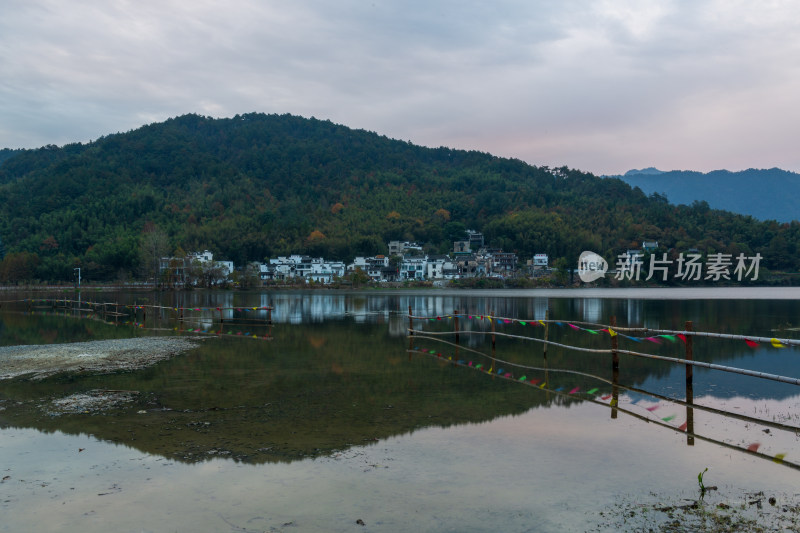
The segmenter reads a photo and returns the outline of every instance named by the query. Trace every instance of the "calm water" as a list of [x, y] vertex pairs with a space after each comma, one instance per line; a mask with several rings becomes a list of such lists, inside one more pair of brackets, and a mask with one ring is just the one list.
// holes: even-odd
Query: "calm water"
[[[546, 359], [540, 342], [500, 336], [492, 359], [490, 313], [497, 333], [543, 339], [545, 328], [529, 323], [546, 317], [563, 322], [548, 328], [549, 341], [597, 349], [610, 348], [610, 336], [571, 328], [570, 322], [608, 324], [613, 315], [620, 326], [683, 330], [687, 320], [698, 330], [761, 337], [797, 338], [800, 290], [706, 290], [698, 291], [652, 290], [593, 291], [213, 293], [149, 294], [82, 293], [82, 301], [164, 306], [100, 321], [87, 312], [36, 304], [4, 304], [0, 310], [0, 345], [37, 344], [152, 335], [199, 335], [206, 339], [198, 349], [141, 371], [100, 376], [64, 374], [39, 381], [16, 379], [0, 384], [0, 531], [410, 531], [585, 531], [626, 529], [614, 515], [624, 503], [676, 502], [697, 497], [699, 471], [730, 504], [761, 490], [783, 502], [795, 502], [800, 474], [800, 389], [796, 386], [697, 368], [694, 372], [692, 408], [687, 407], [684, 366], [622, 355], [616, 381], [608, 354], [582, 353], [550, 345]], [[733, 340], [694, 339], [695, 360], [800, 378], [799, 350]], [[54, 408], [56, 401], [97, 390], [132, 391], [131, 401], [101, 410], [68, 413]], [[619, 339], [619, 348], [683, 358], [684, 343], [662, 338], [660, 344]], [[458, 347], [422, 337], [454, 330], [453, 311], [459, 310], [462, 333]], [[416, 317], [414, 327], [425, 332], [408, 342], [408, 307]], [[478, 364], [504, 370], [499, 378], [474, 369]], [[680, 428], [692, 419], [694, 439]], [[273, 307], [269, 326], [263, 306]], [[3, 294], [6, 301], [28, 296]]]

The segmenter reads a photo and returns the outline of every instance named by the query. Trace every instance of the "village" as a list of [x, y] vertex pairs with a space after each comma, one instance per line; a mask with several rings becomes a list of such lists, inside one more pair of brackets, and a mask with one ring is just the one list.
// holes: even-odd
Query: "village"
[[164, 285], [175, 287], [201, 286], [206, 287], [222, 286], [237, 281], [249, 286], [279, 283], [299, 283], [328, 285], [354, 276], [362, 282], [387, 283], [422, 281], [443, 282], [466, 278], [486, 278], [504, 279], [519, 276], [538, 277], [550, 272], [548, 254], [536, 254], [522, 264], [516, 254], [485, 246], [483, 233], [467, 231], [468, 239], [454, 242], [452, 252], [442, 255], [426, 254], [420, 244], [404, 241], [390, 241], [388, 245], [389, 255], [357, 256], [349, 263], [304, 255], [279, 256], [264, 263], [252, 262], [242, 266], [235, 266], [232, 261], [215, 260], [212, 251], [193, 252], [184, 257], [162, 257], [159, 266], [159, 281]]

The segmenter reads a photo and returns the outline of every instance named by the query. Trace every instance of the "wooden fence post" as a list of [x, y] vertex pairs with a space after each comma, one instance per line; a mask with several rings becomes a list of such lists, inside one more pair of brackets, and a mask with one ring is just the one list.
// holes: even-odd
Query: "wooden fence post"
[[612, 398], [610, 403], [611, 407], [611, 418], [615, 420], [618, 416], [619, 386], [619, 365], [618, 342], [618, 337], [614, 328], [617, 326], [616, 316], [612, 316], [610, 319], [610, 330], [616, 334], [611, 335], [612, 363]]
[[[693, 365], [687, 363], [686, 368], [686, 397], [687, 409], [686, 413], [687, 419], [687, 445], [693, 446], [695, 441], [694, 436], [694, 428], [693, 409], [691, 406], [693, 403]], [[686, 351], [686, 361], [693, 361], [693, 335], [686, 335], [685, 347]], [[693, 321], [686, 321], [685, 326], [685, 330], [689, 332], [693, 331]]]
[[686, 418], [687, 446], [693, 446], [695, 442], [694, 432], [693, 403], [693, 387], [692, 383], [687, 383], [686, 396]]
[[542, 386], [547, 386], [546, 398], [549, 402], [551, 396], [549, 384], [549, 369], [547, 361], [547, 355], [549, 332], [549, 309], [545, 310], [544, 332], [543, 355], [544, 377], [544, 382]]
[[[686, 357], [685, 357], [687, 361], [693, 361], [693, 335], [686, 335], [685, 347], [686, 351]], [[693, 365], [689, 364], [686, 364], [686, 380], [687, 386], [692, 384], [693, 378]], [[689, 332], [693, 331], [693, 325], [692, 321], [686, 321], [685, 326], [685, 330]]]
[[459, 330], [460, 330], [459, 325], [459, 321], [458, 310], [454, 310], [454, 317], [455, 339], [456, 346], [455, 349], [455, 357], [453, 361], [453, 365], [456, 365], [460, 357], [460, 353]]
[[412, 308], [409, 304], [408, 309], [409, 330], [408, 333], [409, 343], [408, 352], [409, 362], [413, 356], [411, 351], [413, 347], [413, 325]]
[[[496, 329], [495, 324], [493, 311], [490, 310], [489, 317], [491, 328], [492, 336], [491, 334], [492, 342], [492, 363], [490, 367], [490, 371], [493, 370], [496, 363], [496, 337], [495, 333]], [[491, 372], [494, 378], [494, 372]]]
[[547, 358], [548, 341], [549, 327], [549, 309], [546, 309], [545, 314], [545, 321], [544, 326], [545, 330], [544, 333], [543, 354], [543, 358], [546, 362]]
[[459, 317], [458, 315], [459, 311], [458, 310], [454, 310], [454, 322], [455, 338], [455, 342], [457, 346], [459, 343]]
[[492, 335], [491, 337], [492, 341], [492, 345], [493, 357], [496, 346], [496, 338], [495, 333], [496, 329], [495, 327], [493, 311], [490, 311], [489, 315], [489, 319], [491, 328]]
[[[616, 334], [613, 334], [611, 337], [612, 363], [612, 370], [619, 370], [618, 338]], [[612, 316], [610, 319], [610, 327], [613, 331], [617, 326], [616, 316]]]

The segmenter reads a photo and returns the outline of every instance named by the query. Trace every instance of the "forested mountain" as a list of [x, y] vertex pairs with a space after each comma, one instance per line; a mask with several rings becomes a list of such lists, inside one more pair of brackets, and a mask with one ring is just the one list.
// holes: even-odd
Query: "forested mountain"
[[23, 150], [16, 150], [5, 148], [2, 149], [0, 149], [0, 166], [6, 160], [16, 155]]
[[690, 171], [677, 171], [661, 172], [653, 168], [647, 169], [630, 171], [619, 178], [633, 186], [637, 186], [647, 194], [657, 193], [662, 194], [672, 203], [688, 205], [695, 201], [706, 201], [713, 208], [726, 210], [755, 217], [762, 220], [776, 220], [780, 222], [787, 222], [800, 219], [800, 208], [796, 202], [800, 196], [800, 174], [775, 168], [769, 169], [752, 169], [736, 172], [721, 170], [705, 173]]
[[81, 267], [85, 279], [114, 279], [121, 271], [136, 274], [143, 232], [157, 228], [169, 238], [169, 251], [210, 249], [220, 258], [233, 260], [237, 265], [282, 254], [304, 253], [349, 261], [355, 255], [383, 253], [389, 240], [416, 240], [432, 251], [446, 252], [466, 228], [482, 231], [490, 245], [518, 253], [522, 259], [539, 252], [574, 263], [582, 250], [594, 250], [611, 257], [648, 239], [681, 251], [694, 247], [706, 252], [762, 253], [764, 268], [795, 269], [800, 225], [765, 222], [710, 209], [706, 203], [676, 207], [657, 194], [649, 197], [618, 179], [604, 179], [566, 167], [551, 169], [477, 152], [422, 147], [324, 121], [288, 115], [251, 114], [224, 119], [187, 115], [87, 143], [18, 151], [0, 163], [0, 236], [8, 257], [23, 258], [38, 280], [70, 280], [75, 267]]

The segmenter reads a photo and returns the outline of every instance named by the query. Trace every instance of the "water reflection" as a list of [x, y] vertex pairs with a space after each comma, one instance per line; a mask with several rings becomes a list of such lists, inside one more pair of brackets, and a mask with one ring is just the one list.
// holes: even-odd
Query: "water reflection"
[[[179, 308], [194, 308], [192, 327], [218, 332], [223, 321], [225, 335], [256, 332], [272, 341], [209, 337], [199, 350], [139, 372], [106, 376], [62, 375], [38, 382], [19, 380], [5, 383], [0, 396], [0, 424], [90, 435], [181, 461], [196, 462], [219, 456], [246, 462], [292, 461], [431, 427], [487, 421], [505, 415], [518, 415], [530, 409], [574, 404], [582, 399], [563, 393], [576, 387], [585, 392], [605, 382], [614, 402], [609, 414], [613, 417], [625, 409], [637, 414], [637, 391], [647, 391], [666, 403], [670, 400], [712, 405], [741, 397], [752, 400], [795, 399], [798, 388], [702, 370], [696, 372], [692, 395], [686, 394], [683, 370], [658, 361], [623, 359], [616, 377], [607, 357], [550, 348], [545, 367], [541, 346], [512, 339], [500, 341], [495, 358], [515, 364], [538, 364], [543, 369], [528, 376], [550, 384], [545, 388], [522, 386], [461, 368], [446, 359], [479, 358], [466, 349], [484, 353], [483, 363], [492, 367], [489, 315], [531, 321], [549, 318], [604, 323], [613, 315], [628, 326], [677, 327], [688, 321], [723, 332], [774, 335], [775, 326], [789, 327], [800, 306], [794, 301], [671, 301], [604, 298], [503, 297], [487, 293], [441, 294], [421, 293], [402, 294], [329, 292], [245, 293], [194, 292], [190, 293], [91, 295], [89, 301], [113, 300], [123, 304], [151, 306], [146, 317], [140, 312], [132, 322], [93, 319], [83, 312], [80, 319], [58, 312], [16, 310], [5, 304], [0, 315], [0, 341], [4, 344], [36, 344], [156, 334], [186, 334], [189, 323], [174, 325]], [[800, 361], [769, 348], [753, 349], [741, 343], [696, 338], [695, 359], [800, 377]], [[414, 327], [431, 332], [452, 330], [454, 324], [447, 316], [457, 310], [468, 317], [461, 320], [461, 350], [436, 348], [446, 357], [432, 363], [429, 356], [407, 358], [408, 310], [431, 319], [415, 321]], [[121, 390], [139, 393], [131, 403], [109, 412], [47, 416], [48, 402], [90, 390]], [[563, 326], [549, 328], [549, 340], [595, 348], [608, 348], [608, 338], [575, 331]], [[498, 331], [543, 338], [544, 328], [497, 321]], [[648, 346], [653, 353], [675, 356], [676, 345]], [[268, 311], [253, 308], [271, 307], [272, 326], [267, 326]], [[620, 348], [640, 348], [622, 339]], [[686, 410], [686, 423], [694, 412]]]

